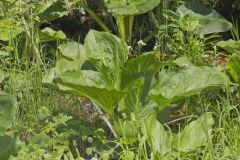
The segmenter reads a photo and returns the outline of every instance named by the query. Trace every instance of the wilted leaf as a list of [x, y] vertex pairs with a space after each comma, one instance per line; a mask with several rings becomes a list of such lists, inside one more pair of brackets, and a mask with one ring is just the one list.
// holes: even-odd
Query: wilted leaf
[[173, 147], [178, 150], [183, 152], [187, 152], [203, 146], [207, 144], [208, 140], [212, 139], [211, 138], [212, 131], [212, 127], [214, 123], [214, 121], [211, 113], [206, 113], [200, 117], [196, 120], [187, 125], [184, 129], [184, 130], [177, 134], [174, 140], [174, 144]]

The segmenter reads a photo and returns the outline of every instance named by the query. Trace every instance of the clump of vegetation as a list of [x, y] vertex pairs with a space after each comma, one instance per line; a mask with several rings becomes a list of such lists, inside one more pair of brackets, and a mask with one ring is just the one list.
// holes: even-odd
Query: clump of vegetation
[[[131, 160], [188, 159], [240, 159], [239, 147], [240, 141], [238, 134], [240, 130], [239, 99], [240, 67], [240, 50], [238, 26], [238, 20], [229, 21], [217, 11], [210, 7], [222, 6], [222, 1], [206, 1], [202, 2], [157, 0], [102, 0], [98, 1], [86, 0], [42, 0], [38, 1], [26, 0], [3, 0], [0, 4], [1, 9], [0, 14], [0, 160], [24, 160], [28, 159], [39, 160], [57, 159], [61, 160], [74, 159], [112, 159]], [[239, 8], [238, 3], [232, 2], [235, 11]]]

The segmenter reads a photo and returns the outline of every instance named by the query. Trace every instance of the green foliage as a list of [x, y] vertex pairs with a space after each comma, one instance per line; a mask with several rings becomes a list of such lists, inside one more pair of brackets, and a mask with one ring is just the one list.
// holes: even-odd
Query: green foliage
[[230, 74], [234, 81], [238, 83], [240, 82], [240, 50], [240, 41], [235, 41], [231, 39], [226, 41], [221, 41], [217, 43], [218, 46], [224, 49], [232, 54], [226, 65], [226, 69]]
[[163, 107], [171, 103], [184, 98], [201, 93], [204, 89], [208, 89], [207, 90], [226, 86], [228, 81], [228, 80], [225, 74], [218, 70], [213, 68], [205, 67], [189, 67], [178, 71], [165, 73], [165, 72], [160, 73], [160, 79], [152, 89], [150, 92], [150, 97], [161, 106]]
[[206, 7], [200, 4], [201, 3], [187, 3], [183, 5], [182, 5], [177, 9], [177, 13], [179, 14], [181, 18], [183, 18], [187, 16], [190, 20], [190, 27], [195, 27], [192, 29], [197, 30], [198, 33], [203, 34], [207, 34], [220, 32], [224, 32], [230, 30], [232, 26], [232, 24], [226, 20], [226, 19], [213, 9], [209, 8]]
[[162, 159], [167, 153], [171, 151], [171, 144], [170, 137], [169, 133], [165, 130], [164, 126], [159, 122], [158, 121], [156, 117], [156, 114], [154, 114], [150, 116], [144, 121], [143, 129], [143, 133], [146, 137], [151, 148], [151, 153], [152, 151], [155, 156], [154, 159]]
[[16, 36], [24, 31], [22, 27], [20, 27], [20, 26], [17, 21], [16, 21], [12, 19], [0, 19], [0, 40], [4, 41], [8, 41], [16, 37]]
[[[224, 87], [227, 85], [228, 80], [224, 73], [223, 73], [217, 69], [206, 67], [189, 67], [180, 69], [178, 72], [160, 72], [160, 79], [156, 81], [154, 78], [155, 75], [161, 67], [161, 64], [157, 61], [155, 59], [156, 54], [154, 52], [146, 53], [133, 59], [127, 60], [127, 46], [123, 41], [116, 37], [107, 33], [94, 31], [90, 31], [85, 40], [84, 46], [85, 50], [81, 56], [73, 60], [62, 59], [58, 60], [55, 69], [55, 77], [50, 76], [53, 81], [59, 88], [61, 90], [77, 95], [82, 95], [87, 97], [95, 104], [103, 109], [114, 121], [116, 129], [120, 132], [122, 122], [125, 127], [137, 126], [136, 130], [141, 124], [141, 120], [146, 116], [154, 112], [156, 108], [160, 108], [161, 111], [170, 104], [179, 100], [193, 95], [200, 94], [202, 90], [206, 90]], [[156, 102], [158, 105], [152, 107], [150, 99]], [[128, 121], [136, 120], [136, 124]], [[85, 62], [80, 61], [78, 59], [85, 60]], [[84, 64], [89, 63], [87, 66]]]
[[7, 160], [9, 157], [14, 151], [16, 140], [16, 138], [8, 133], [7, 135], [6, 131], [7, 133], [7, 129], [9, 129], [12, 127], [15, 120], [16, 104], [15, 100], [12, 95], [11, 95], [1, 92], [0, 95], [0, 159]]
[[6, 129], [7, 129], [11, 128], [15, 119], [16, 105], [15, 99], [11, 95], [1, 92], [0, 95], [0, 130], [3, 131]]
[[159, 4], [161, 0], [148, 0], [147, 2], [144, 0], [133, 0], [127, 1], [123, 0], [117, 1], [119, 0], [104, 0], [105, 4], [106, 5], [109, 12], [112, 13], [115, 18], [117, 22], [118, 30], [120, 36], [126, 43], [131, 44], [132, 34], [132, 30], [133, 26], [134, 16], [142, 14], [152, 10], [154, 8]]
[[240, 54], [240, 41], [235, 41], [231, 39], [230, 39], [226, 41], [219, 41], [217, 44], [218, 46], [222, 48], [231, 53], [235, 53]]
[[240, 83], [240, 64], [239, 66], [240, 62], [240, 56], [237, 54], [233, 54], [228, 61], [227, 66], [226, 64], [226, 69], [230, 74], [234, 80], [235, 82]]
[[212, 115], [212, 113], [206, 113], [197, 119], [198, 120], [193, 121], [186, 126], [185, 127], [185, 128], [174, 137], [174, 141], [173, 148], [174, 148], [182, 152], [187, 152], [198, 148], [203, 146], [207, 144], [210, 139], [211, 141], [212, 129], [214, 122]]
[[48, 27], [45, 28], [41, 30], [40, 29], [40, 33], [39, 38], [41, 42], [45, 42], [59, 40], [65, 40], [66, 38], [65, 34], [61, 31], [55, 31], [52, 29]]
[[145, 0], [127, 0], [129, 1], [123, 0], [105, 0], [105, 3], [109, 11], [115, 15], [137, 15], [145, 13], [151, 10], [157, 6], [160, 2], [160, 0], [150, 0], [146, 2]]
[[[29, 0], [25, 1], [11, 0], [1, 0], [0, 5], [0, 91], [10, 93], [16, 97], [18, 103], [17, 118], [15, 118], [16, 106], [13, 96], [4, 93], [0, 94], [0, 160], [51, 159], [139, 159], [239, 159], [239, 111], [238, 107], [239, 93], [235, 91], [235, 87], [228, 86], [229, 81], [223, 70], [205, 66], [200, 58], [216, 51], [213, 45], [216, 35], [202, 35], [227, 31], [232, 26], [220, 14], [213, 10], [196, 3], [184, 3], [179, 1], [157, 0], [102, 1], [68, 0]], [[230, 40], [226, 42], [219, 42], [218, 45], [228, 51], [233, 53], [227, 63], [226, 69], [235, 82], [239, 82], [239, 42]], [[225, 97], [224, 92], [205, 92], [214, 89], [225, 89], [226, 85], [232, 92]], [[118, 33], [114, 22], [111, 16], [115, 17], [121, 39], [109, 33]], [[97, 3], [105, 4], [107, 9], [101, 14], [102, 8], [95, 8]], [[108, 33], [92, 30], [88, 33], [84, 33], [92, 27], [101, 28]], [[134, 45], [135, 41], [149, 33], [151, 34], [138, 43], [137, 49]], [[150, 52], [155, 42], [152, 37], [159, 38], [154, 52]], [[81, 42], [85, 38], [84, 45], [72, 40], [71, 34]], [[80, 39], [75, 33], [76, 29], [81, 33]], [[199, 115], [198, 119], [194, 119], [190, 115]], [[177, 13], [169, 10], [178, 8]], [[44, 89], [43, 84], [49, 87]], [[137, 15], [142, 15], [138, 20]], [[49, 68], [49, 73], [44, 72]]]
[[[157, 120], [156, 115], [157, 114], [154, 114], [148, 117], [144, 120], [144, 124], [142, 129], [143, 131], [144, 137], [145, 135], [150, 146], [152, 154], [151, 154], [153, 159], [162, 159], [167, 158], [167, 154], [170, 154], [173, 149], [175, 149], [179, 151], [180, 152], [188, 152], [194, 150], [207, 144], [208, 140], [212, 139], [211, 138], [212, 131], [212, 127], [214, 123], [211, 113], [205, 113], [205, 114], [198, 118], [197, 120], [193, 121], [187, 125], [184, 129], [175, 135], [175, 134], [167, 132], [162, 124]], [[173, 137], [170, 136], [173, 135]]]

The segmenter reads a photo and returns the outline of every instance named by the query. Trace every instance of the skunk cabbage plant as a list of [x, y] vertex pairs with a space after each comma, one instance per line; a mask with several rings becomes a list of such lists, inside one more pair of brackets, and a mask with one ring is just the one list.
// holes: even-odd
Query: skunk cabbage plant
[[[123, 40], [113, 35], [108, 33], [91, 30], [86, 37], [84, 45], [73, 42], [67, 42], [60, 45], [59, 48], [61, 54], [61, 58], [57, 60], [56, 64], [43, 79], [43, 83], [49, 86], [71, 94], [84, 96], [90, 99], [97, 108], [103, 110], [111, 119], [113, 123], [112, 129], [116, 131], [117, 134], [121, 136], [121, 129], [127, 131], [128, 137], [132, 137], [136, 133], [142, 130], [147, 138], [149, 133], [153, 139], [148, 138], [148, 143], [152, 142], [155, 147], [159, 147], [158, 141], [168, 135], [154, 115], [161, 113], [166, 109], [169, 109], [169, 104], [173, 103], [180, 100], [193, 95], [199, 94], [204, 90], [224, 88], [228, 83], [228, 79], [226, 75], [218, 69], [204, 66], [200, 67], [188, 66], [190, 67], [181, 67], [170, 71], [165, 69], [159, 69], [164, 67], [156, 58], [156, 52], [151, 52], [145, 53], [135, 58], [128, 59], [128, 46]], [[203, 140], [196, 139], [187, 146], [174, 146], [181, 150], [188, 150], [189, 148], [200, 147], [206, 141], [202, 135], [204, 133], [199, 131]], [[157, 149], [157, 151], [165, 154], [169, 151], [168, 146], [164, 146], [165, 148]], [[192, 125], [182, 130], [191, 136]], [[154, 132], [161, 129], [162, 137], [158, 137]], [[184, 133], [175, 138], [184, 141]], [[208, 130], [212, 129], [210, 123], [206, 128]], [[158, 73], [160, 78], [155, 78]]]

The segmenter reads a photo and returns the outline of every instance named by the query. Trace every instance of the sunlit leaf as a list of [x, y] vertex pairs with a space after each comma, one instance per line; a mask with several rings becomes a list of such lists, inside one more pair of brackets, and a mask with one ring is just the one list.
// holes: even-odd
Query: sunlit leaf
[[0, 130], [2, 130], [7, 129], [11, 127], [15, 119], [16, 105], [16, 103], [14, 97], [8, 94], [1, 92], [0, 93]]
[[119, 38], [113, 35], [108, 33], [91, 30], [86, 37], [84, 45], [87, 58], [95, 65], [99, 72], [101, 72], [104, 76], [104, 78], [108, 81], [110, 86], [114, 86], [115, 89], [119, 90], [120, 88], [121, 78], [121, 74], [123, 67], [124, 63], [127, 61], [128, 57], [128, 47], [126, 43], [124, 42]]
[[191, 22], [195, 21], [198, 22], [198, 25], [196, 25], [197, 29], [196, 29], [198, 33], [205, 34], [216, 33], [220, 32], [224, 32], [230, 30], [232, 26], [233, 25], [229, 22], [221, 15], [216, 11], [214, 9], [208, 8], [201, 4], [196, 2], [190, 2], [192, 3], [187, 3], [182, 5], [178, 7], [177, 12], [180, 16], [182, 18], [184, 18], [186, 16], [190, 17], [189, 18], [190, 23]]
[[160, 2], [160, 0], [105, 0], [105, 3], [108, 9], [108, 11], [114, 14], [119, 15], [137, 15], [145, 13], [148, 11], [149, 11], [156, 7]]
[[167, 73], [163, 71], [159, 74], [160, 79], [161, 80], [157, 81], [157, 84], [153, 86], [149, 94], [150, 94], [151, 99], [152, 99], [161, 106], [165, 106], [171, 103], [179, 100], [193, 95], [200, 94], [203, 90], [208, 89], [214, 89], [223, 87], [227, 85], [228, 81], [228, 79], [226, 75], [222, 72], [217, 69], [213, 68], [205, 67], [189, 67], [187, 68], [182, 69], [175, 71], [171, 71]]
[[74, 60], [81, 57], [81, 59], [84, 59], [85, 57], [85, 51], [84, 46], [76, 42], [72, 41], [64, 43], [63, 43], [59, 45], [58, 49], [60, 50], [60, 53], [66, 57], [71, 59]]
[[4, 41], [8, 41], [14, 38], [18, 35], [24, 31], [23, 27], [19, 26], [19, 25], [15, 20], [11, 19], [0, 19], [0, 40]]
[[240, 55], [234, 54], [233, 54], [228, 61], [226, 65], [226, 69], [230, 74], [231, 75], [235, 82], [240, 83]]
[[235, 41], [231, 39], [230, 39], [226, 41], [221, 41], [217, 43], [217, 47], [218, 46], [222, 48], [231, 53], [235, 53], [240, 54], [240, 41]]
[[153, 152], [156, 152], [162, 156], [160, 157], [164, 157], [164, 155], [170, 151], [171, 151], [171, 143], [168, 132], [164, 129], [163, 125], [159, 122], [158, 121], [156, 117], [156, 113], [154, 114], [153, 114], [147, 118], [146, 119], [143, 123], [142, 131], [143, 131], [144, 136], [146, 136], [148, 142], [151, 148], [152, 153]]
[[41, 30], [40, 29], [39, 38], [41, 42], [45, 42], [57, 40], [65, 40], [66, 38], [65, 34], [61, 31], [56, 31], [51, 28], [47, 27], [45, 28]]
[[183, 152], [187, 152], [203, 146], [206, 145], [211, 138], [212, 131], [212, 127], [214, 123], [214, 121], [211, 113], [206, 113], [204, 114], [196, 120], [187, 125], [182, 131], [177, 134], [174, 140], [174, 144], [173, 147], [178, 150]]

